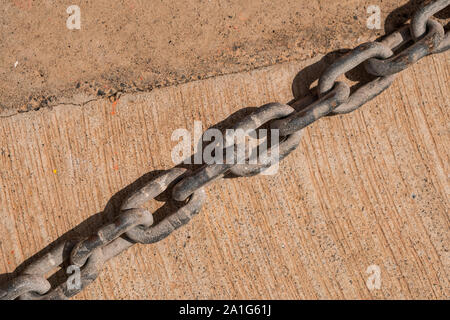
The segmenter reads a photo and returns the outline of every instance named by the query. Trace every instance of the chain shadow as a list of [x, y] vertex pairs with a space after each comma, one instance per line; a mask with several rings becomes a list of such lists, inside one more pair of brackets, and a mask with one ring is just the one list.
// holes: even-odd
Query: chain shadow
[[[18, 266], [12, 273], [0, 274], [0, 285], [11, 279], [19, 275], [23, 270], [48, 253], [57, 246], [63, 243], [68, 243], [65, 252], [65, 261], [57, 271], [48, 278], [49, 282], [55, 287], [67, 278], [65, 271], [68, 264], [71, 249], [77, 240], [84, 239], [95, 233], [98, 228], [108, 223], [111, 223], [120, 212], [120, 207], [123, 202], [129, 195], [138, 190], [146, 184], [165, 172], [165, 170], [153, 170], [114, 194], [107, 203], [103, 211], [95, 213], [86, 220], [64, 234], [37, 253], [27, 259]], [[317, 79], [317, 74], [323, 73], [324, 69], [349, 50], [339, 50], [328, 54], [319, 61], [305, 68], [299, 72], [293, 80], [292, 87], [294, 99], [288, 103], [294, 106], [298, 100], [311, 95], [313, 90], [310, 89], [311, 84]], [[157, 223], [177, 209], [181, 205], [169, 200], [172, 198], [170, 192], [172, 186], [180, 179], [177, 179], [162, 193], [154, 199], [159, 202], [165, 203], [153, 213], [155, 222]], [[217, 129], [223, 132], [244, 117], [251, 114], [258, 107], [247, 107], [237, 111], [218, 123], [207, 128], [204, 132], [210, 129]], [[195, 164], [195, 156], [201, 153], [205, 146], [210, 143], [200, 138], [199, 142], [198, 152], [193, 154], [176, 167], [188, 169], [188, 173], [191, 174], [206, 164]], [[226, 175], [225, 178], [237, 178], [232, 175]]]
[[[120, 211], [120, 206], [129, 195], [138, 190], [143, 186], [165, 172], [165, 170], [153, 170], [114, 194], [107, 203], [104, 210], [96, 213], [75, 227], [64, 234], [37, 253], [25, 260], [11, 273], [0, 274], [0, 285], [19, 275], [24, 269], [62, 243], [69, 242], [74, 239], [83, 239], [93, 234], [100, 227], [107, 223], [111, 223]], [[340, 49], [327, 54], [315, 63], [304, 68], [296, 74], [292, 82], [293, 99], [287, 103], [298, 112], [309, 105], [298, 101], [306, 101], [310, 98], [316, 96], [316, 86], [312, 87], [319, 77], [331, 64], [351, 50], [352, 49]], [[422, 2], [421, 0], [411, 0], [406, 4], [390, 13], [386, 19], [385, 23], [386, 35], [405, 23]], [[156, 223], [172, 213], [181, 205], [173, 202], [170, 195], [171, 187], [179, 180], [175, 180], [165, 191], [154, 199], [165, 203], [153, 213]], [[257, 107], [247, 107], [237, 111], [225, 119], [206, 129], [217, 129], [223, 132], [238, 120], [252, 113]], [[362, 65], [344, 74], [346, 78], [357, 83], [351, 86], [351, 91], [353, 92], [369, 81], [374, 78], [365, 71]], [[204, 164], [195, 164], [195, 153], [176, 166], [187, 169], [191, 173], [204, 166]], [[64, 267], [65, 265], [48, 279], [53, 287], [60, 283], [66, 276]], [[436, 15], [440, 18], [449, 18], [450, 12], [449, 7]], [[196, 143], [200, 143], [197, 154], [210, 142], [205, 142], [202, 138]], [[66, 251], [66, 260], [70, 253], [70, 246]], [[225, 178], [237, 178], [233, 175], [226, 175]]]
[[[0, 287], [8, 281], [18, 276], [29, 266], [47, 254], [61, 244], [66, 243], [66, 247], [64, 251], [64, 258], [65, 262], [59, 268], [55, 268], [54, 273], [47, 279], [54, 288], [67, 278], [65, 271], [69, 263], [69, 259], [71, 250], [76, 241], [86, 238], [94, 234], [101, 226], [113, 222], [114, 218], [120, 213], [121, 204], [132, 194], [154, 179], [166, 172], [166, 170], [153, 170], [139, 178], [114, 194], [107, 203], [103, 211], [95, 213], [87, 219], [52, 242], [39, 252], [28, 258], [19, 265], [13, 272], [9, 273], [0, 274]], [[155, 200], [164, 204], [153, 212], [154, 222], [156, 224], [180, 208], [184, 204], [171, 201], [171, 189], [182, 177], [169, 184], [168, 188], [154, 199]], [[248, 107], [237, 111], [222, 121], [207, 129], [214, 128], [224, 131], [231, 126], [231, 124], [251, 113], [256, 108]], [[199, 165], [182, 163], [174, 167], [184, 168], [188, 169], [188, 172], [198, 169]], [[192, 164], [194, 161], [195, 153], [190, 158]]]

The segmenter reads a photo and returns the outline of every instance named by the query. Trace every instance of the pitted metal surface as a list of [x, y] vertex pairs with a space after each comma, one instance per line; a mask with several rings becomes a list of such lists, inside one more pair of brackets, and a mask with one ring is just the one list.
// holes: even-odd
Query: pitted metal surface
[[[0, 287], [0, 299], [64, 299], [72, 297], [82, 290], [97, 278], [105, 262], [137, 243], [149, 244], [162, 240], [180, 227], [186, 224], [199, 213], [206, 198], [204, 187], [217, 180], [229, 172], [239, 176], [246, 176], [257, 174], [266, 169], [269, 163], [254, 165], [218, 164], [208, 165], [193, 173], [181, 168], [175, 168], [168, 170], [129, 196], [124, 202], [116, 219], [99, 228], [92, 236], [86, 239], [65, 241], [25, 268], [17, 277]], [[444, 51], [449, 48], [449, 38], [441, 25], [431, 19], [432, 15], [450, 4], [450, 0], [439, 0], [425, 3], [413, 17], [411, 25], [399, 29], [380, 42], [369, 43], [361, 45], [331, 65], [320, 78], [318, 92], [304, 109], [297, 111], [291, 106], [278, 103], [264, 105], [248, 116], [238, 121], [233, 128], [248, 131], [255, 130], [267, 123], [271, 129], [278, 129], [281, 139], [279, 146], [280, 161], [298, 146], [304, 128], [324, 116], [347, 113], [355, 110], [387, 89], [394, 82], [395, 74], [410, 66], [427, 55]], [[171, 201], [178, 205], [178, 209], [161, 221], [154, 224], [153, 215], [141, 206], [166, 191], [172, 196]], [[80, 268], [81, 285], [75, 289], [64, 282], [53, 287], [45, 276], [58, 267], [64, 267], [67, 263]], [[348, 84], [337, 81], [338, 77], [363, 63], [366, 64], [367, 71], [376, 77], [351, 94]], [[413, 43], [400, 53], [395, 53], [396, 49], [408, 42]], [[224, 148], [236, 148], [235, 141]]]

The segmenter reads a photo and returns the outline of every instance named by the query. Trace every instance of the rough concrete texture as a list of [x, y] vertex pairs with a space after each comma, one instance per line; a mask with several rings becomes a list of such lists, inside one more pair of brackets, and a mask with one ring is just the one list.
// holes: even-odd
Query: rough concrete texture
[[[266, 66], [281, 62], [306, 59], [338, 49], [350, 48], [361, 42], [372, 40], [384, 33], [384, 25], [389, 30], [408, 18], [420, 1], [394, 0], [343, 0], [339, 1], [317, 0], [250, 0], [246, 1], [230, 0], [176, 0], [154, 1], [141, 0], [113, 1], [107, 0], [62, 2], [53, 0], [0, 0], [0, 53], [0, 114], [6, 115], [63, 103], [79, 104], [103, 96], [112, 96], [119, 92], [148, 91], [155, 87], [163, 86]], [[379, 5], [382, 12], [382, 30], [370, 30], [366, 28], [367, 10], [368, 5]], [[81, 10], [81, 30], [68, 30], [65, 23], [70, 14], [65, 13], [69, 4], [77, 4]]]
[[[339, 49], [351, 48], [384, 32], [365, 29], [366, 9], [369, 4], [381, 5], [383, 24], [391, 28], [408, 17], [420, 1], [376, 1], [354, 0], [330, 1], [143, 1], [70, 1], [82, 7], [82, 30], [69, 32], [65, 27], [66, 5], [56, 1], [1, 0], [0, 85], [1, 118], [0, 126], [0, 283], [14, 276], [50, 246], [76, 236], [87, 237], [99, 226], [112, 220], [124, 196], [164, 170], [173, 167], [171, 133], [180, 127], [193, 131], [194, 120], [201, 120], [206, 128], [272, 101], [288, 102], [294, 97], [304, 96], [334, 55], [321, 56]], [[401, 74], [387, 92], [351, 115], [324, 118], [306, 129], [299, 148], [283, 161], [278, 175], [231, 179], [214, 184], [207, 189], [208, 199], [202, 211], [191, 223], [155, 245], [137, 245], [107, 263], [98, 280], [76, 297], [80, 299], [196, 299], [200, 298], [247, 299], [446, 299], [450, 297], [449, 215], [449, 114], [450, 54], [427, 57]], [[375, 289], [368, 284], [375, 266], [380, 271], [381, 285]], [[147, 204], [161, 215], [168, 212], [159, 209], [167, 197]], [[248, 72], [240, 71], [273, 65]], [[359, 79], [347, 74], [352, 81]]]
[[[283, 161], [277, 175], [222, 180], [207, 188], [208, 199], [198, 216], [164, 240], [152, 245], [137, 245], [107, 263], [98, 280], [76, 297], [80, 299], [234, 299], [448, 299], [450, 295], [449, 219], [448, 214], [449, 174], [449, 94], [450, 74], [449, 53], [426, 58], [400, 75], [387, 92], [354, 113], [323, 119], [306, 129], [299, 148]], [[171, 151], [178, 142], [170, 140], [174, 129], [185, 128], [193, 134], [194, 120], [202, 121], [204, 129], [261, 105], [272, 101], [288, 102], [293, 96], [290, 88], [295, 78], [302, 87], [315, 80], [310, 66], [320, 64], [324, 59], [279, 65], [246, 73], [223, 76], [139, 94], [126, 94], [113, 104], [105, 98], [79, 107], [64, 105], [21, 114], [0, 120], [0, 218], [0, 282], [13, 276], [42, 253], [43, 248], [76, 236], [86, 237], [117, 214], [122, 199], [151, 178], [172, 167]], [[167, 196], [148, 203], [148, 208], [157, 209], [168, 200]], [[377, 267], [381, 281], [379, 289], [369, 285]], [[155, 214], [162, 217], [168, 212], [165, 206]]]

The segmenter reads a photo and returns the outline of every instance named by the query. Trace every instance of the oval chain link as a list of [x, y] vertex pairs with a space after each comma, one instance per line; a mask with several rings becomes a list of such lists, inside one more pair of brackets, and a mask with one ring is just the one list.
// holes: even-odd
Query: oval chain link
[[51, 289], [51, 285], [44, 277], [36, 275], [21, 275], [9, 282], [6, 287], [0, 290], [0, 300], [12, 300], [16, 299], [22, 295], [31, 293], [41, 295], [47, 293]]
[[296, 133], [319, 119], [327, 115], [341, 104], [348, 100], [350, 93], [350, 88], [345, 82], [336, 82], [333, 89], [320, 98], [319, 100], [313, 103], [304, 109], [289, 116], [283, 119], [277, 120], [272, 123], [271, 128], [279, 130], [281, 136], [287, 136]]
[[[69, 286], [68, 282], [66, 281], [62, 283], [55, 288], [43, 293], [32, 291], [30, 291], [19, 296], [20, 300], [62, 300], [70, 298], [74, 296], [80, 292], [97, 278], [105, 261], [103, 253], [101, 248], [97, 248], [91, 253], [84, 266], [80, 270], [80, 282], [79, 286]], [[65, 260], [64, 255], [58, 255], [58, 262], [53, 262], [42, 260], [37, 263], [44, 267], [54, 266], [50, 269], [39, 270], [39, 277], [44, 277], [46, 273], [53, 270], [57, 266], [62, 264]], [[29, 272], [27, 269], [24, 273]], [[44, 273], [45, 270], [49, 270]]]

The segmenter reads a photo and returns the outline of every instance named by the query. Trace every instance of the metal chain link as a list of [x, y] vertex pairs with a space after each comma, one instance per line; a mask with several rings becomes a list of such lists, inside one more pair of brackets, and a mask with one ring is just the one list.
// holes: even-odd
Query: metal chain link
[[[369, 73], [378, 76], [385, 76], [395, 74], [405, 69], [431, 53], [437, 49], [441, 43], [444, 37], [444, 27], [438, 22], [430, 19], [427, 23], [429, 31], [420, 39], [414, 42], [400, 53], [387, 59], [372, 58], [367, 60], [365, 67]], [[413, 38], [410, 34], [408, 38]]]
[[[240, 164], [248, 155], [238, 155], [231, 164], [209, 164], [192, 173], [179, 167], [168, 170], [129, 196], [121, 206], [119, 215], [114, 222], [100, 227], [95, 234], [86, 239], [63, 242], [24, 269], [20, 274], [0, 288], [0, 299], [64, 299], [72, 297], [95, 280], [106, 262], [136, 243], [148, 244], [157, 242], [170, 235], [173, 231], [186, 224], [200, 211], [206, 198], [204, 187], [230, 173], [239, 176], [249, 176], [261, 173], [272, 165], [271, 160], [258, 164]], [[411, 23], [390, 34], [381, 41], [362, 44], [330, 65], [319, 78], [318, 92], [310, 104], [298, 112], [291, 106], [278, 103], [271, 103], [261, 107], [238, 122], [233, 128], [249, 132], [267, 124], [273, 129], [278, 129], [281, 139], [279, 145], [279, 162], [299, 146], [303, 129], [324, 116], [349, 113], [357, 109], [380, 94], [390, 86], [395, 79], [395, 75], [429, 54], [443, 52], [450, 48], [449, 33], [445, 33], [442, 25], [431, 19], [431, 16], [450, 5], [450, 0], [426, 1], [412, 17]], [[151, 213], [142, 207], [146, 202], [169, 190], [178, 208], [161, 221], [155, 224]], [[67, 281], [53, 288], [46, 276], [49, 272], [68, 263], [80, 268], [81, 285], [74, 289], [68, 286]], [[341, 76], [363, 63], [368, 73], [377, 77], [352, 93], [347, 83], [335, 81]], [[235, 150], [238, 144], [233, 137], [227, 137], [230, 142], [224, 149]], [[394, 51], [410, 42], [399, 54]]]
[[[207, 165], [188, 177], [179, 182], [173, 189], [173, 198], [178, 201], [183, 201], [198, 189], [205, 186], [222, 177], [235, 166], [240, 163], [243, 163], [245, 155], [237, 153], [230, 152], [227, 154], [231, 154], [235, 155], [235, 159], [226, 163], [214, 164]], [[272, 103], [260, 107], [255, 111], [238, 122], [232, 129], [235, 130], [231, 132], [237, 132], [241, 129], [241, 132], [248, 133], [255, 130], [264, 124], [272, 120], [284, 117], [296, 111], [290, 106], [278, 103]], [[238, 148], [234, 136], [227, 135], [225, 138], [226, 143], [233, 142], [224, 148], [229, 150]]]

